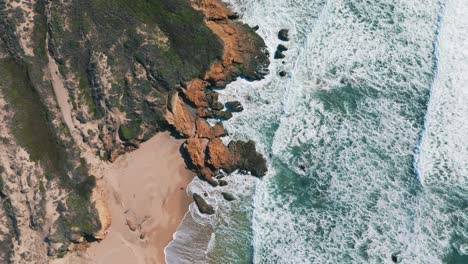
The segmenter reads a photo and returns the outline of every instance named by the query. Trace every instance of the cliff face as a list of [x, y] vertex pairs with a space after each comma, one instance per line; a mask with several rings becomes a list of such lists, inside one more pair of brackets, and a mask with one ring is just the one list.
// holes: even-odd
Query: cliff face
[[[51, 1], [49, 8], [49, 29], [50, 37], [49, 46], [54, 58], [59, 64], [59, 69], [70, 92], [71, 100], [74, 106], [74, 118], [78, 119], [83, 132], [98, 151], [102, 158], [112, 160], [125, 151], [137, 147], [138, 143], [147, 139], [159, 131], [169, 129], [164, 115], [175, 91], [184, 83], [194, 78], [204, 75], [211, 63], [221, 56], [223, 47], [221, 41], [203, 24], [203, 15], [193, 9], [186, 0], [133, 1], [119, 0], [107, 0], [87, 1]], [[174, 108], [179, 109], [177, 103]]]
[[222, 120], [229, 119], [232, 115], [218, 100], [218, 94], [210, 87], [223, 88], [238, 77], [242, 77], [251, 80], [258, 80], [263, 78], [268, 72], [267, 68], [269, 64], [268, 54], [263, 41], [249, 26], [237, 21], [238, 15], [229, 10], [222, 2], [211, 0], [191, 0], [193, 7], [203, 12], [206, 24], [221, 40], [224, 47], [221, 59], [215, 60], [203, 78], [197, 78], [185, 84], [182, 89], [182, 93], [175, 95], [188, 102], [183, 108], [179, 108], [177, 113], [170, 109], [169, 114], [176, 121], [170, 122], [181, 135], [189, 138], [184, 146], [189, 164], [201, 177], [216, 186], [216, 181], [213, 177], [220, 169], [229, 172], [239, 169], [249, 171], [255, 176], [263, 176], [266, 171], [266, 162], [256, 151], [254, 142], [233, 142], [227, 147], [219, 138], [227, 134], [219, 121], [214, 127], [209, 126], [205, 120], [207, 118], [213, 118]]
[[[240, 168], [260, 177], [266, 170], [264, 159], [257, 153], [253, 142], [232, 142], [226, 147], [219, 138], [227, 135], [221, 121], [233, 115], [218, 101], [218, 96], [212, 87], [220, 88], [239, 77], [255, 80], [264, 77], [269, 62], [262, 39], [249, 27], [236, 21], [237, 16], [219, 1], [159, 0], [68, 0], [0, 0], [0, 122], [0, 259], [1, 263], [46, 263], [48, 256], [59, 256], [103, 237], [104, 230], [110, 223], [95, 188], [96, 182], [90, 170], [96, 158], [111, 162], [120, 155], [133, 149], [159, 131], [169, 130], [181, 137], [187, 138], [185, 145], [188, 166], [210, 182], [219, 169], [230, 171]], [[219, 118], [215, 126], [209, 124], [205, 118]]]

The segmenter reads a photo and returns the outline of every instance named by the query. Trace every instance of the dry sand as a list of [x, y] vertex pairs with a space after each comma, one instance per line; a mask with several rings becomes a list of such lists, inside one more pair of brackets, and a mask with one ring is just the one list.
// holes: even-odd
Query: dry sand
[[183, 141], [174, 139], [167, 133], [160, 133], [141, 145], [139, 149], [118, 158], [115, 163], [104, 170], [104, 177], [99, 182], [106, 194], [112, 221], [109, 232], [104, 240], [98, 243], [93, 243], [87, 251], [70, 254], [65, 258], [53, 263], [68, 263], [125, 264], [130, 263], [135, 264], [164, 263], [164, 248], [172, 239], [173, 235], [192, 201], [188, 196], [185, 188], [195, 175], [185, 168], [185, 164], [178, 151]]

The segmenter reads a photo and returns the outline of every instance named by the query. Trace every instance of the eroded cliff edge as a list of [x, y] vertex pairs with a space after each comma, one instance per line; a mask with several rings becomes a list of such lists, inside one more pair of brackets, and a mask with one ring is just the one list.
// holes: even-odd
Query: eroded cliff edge
[[[94, 158], [98, 157], [104, 161], [112, 161], [120, 155], [135, 148], [159, 131], [172, 131], [175, 136], [187, 138], [184, 148], [188, 166], [209, 182], [216, 186], [215, 175], [220, 168], [228, 172], [238, 169], [251, 171], [253, 175], [262, 176], [266, 170], [265, 159], [257, 153], [253, 142], [232, 142], [226, 147], [220, 138], [227, 135], [221, 121], [232, 116], [218, 100], [217, 94], [212, 88], [223, 88], [238, 77], [254, 80], [260, 79], [266, 74], [269, 61], [263, 40], [249, 27], [237, 21], [238, 15], [233, 13], [220, 1], [208, 0], [155, 0], [151, 1], [101, 0], [70, 1], [20, 0], [0, 0], [0, 67], [2, 78], [0, 83], [1, 135], [0, 198], [2, 202], [0, 229], [0, 261], [20, 263], [34, 260], [39, 263], [47, 263], [47, 255], [60, 256], [71, 250], [103, 237], [103, 231], [109, 223], [95, 190], [95, 179], [90, 172]], [[69, 100], [57, 97], [57, 81], [69, 95]], [[67, 114], [63, 109], [63, 103], [70, 105]], [[207, 119], [219, 120], [213, 127]]]

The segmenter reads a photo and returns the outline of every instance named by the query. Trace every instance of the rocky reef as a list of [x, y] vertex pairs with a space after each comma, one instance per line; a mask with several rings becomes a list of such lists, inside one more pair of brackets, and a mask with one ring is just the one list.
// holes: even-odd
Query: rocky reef
[[215, 179], [219, 170], [230, 172], [240, 169], [260, 178], [267, 170], [265, 160], [256, 150], [254, 142], [233, 141], [226, 145], [221, 138], [229, 134], [221, 123], [243, 109], [239, 102], [229, 102], [226, 108], [218, 99], [218, 94], [213, 88], [220, 89], [236, 79], [259, 80], [268, 73], [269, 55], [262, 40], [253, 29], [237, 20], [239, 16], [231, 11], [220, 0], [84, 0], [58, 1], [36, 0], [0, 0], [0, 136], [0, 263], [46, 263], [50, 257], [61, 257], [69, 251], [84, 248], [89, 243], [102, 239], [110, 221], [93, 173], [93, 167], [100, 162], [113, 162], [118, 156], [134, 149], [160, 131], [171, 131], [175, 137], [187, 138], [182, 148], [188, 166], [212, 185], [225, 185], [225, 181]]

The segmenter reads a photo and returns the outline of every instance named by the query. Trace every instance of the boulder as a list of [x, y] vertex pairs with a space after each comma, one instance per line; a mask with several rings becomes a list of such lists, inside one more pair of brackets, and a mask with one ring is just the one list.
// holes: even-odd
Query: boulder
[[223, 122], [217, 122], [213, 128], [212, 126], [212, 129], [214, 137], [223, 137], [228, 135], [227, 129], [226, 131], [222, 123]]
[[215, 116], [212, 110], [207, 108], [198, 108], [196, 112], [199, 117], [204, 118], [211, 118], [215, 117]]
[[285, 54], [284, 56], [283, 52], [288, 50], [284, 45], [280, 44], [277, 47], [274, 57], [276, 59], [281, 59], [285, 58]]
[[223, 120], [227, 120], [233, 117], [232, 113], [228, 111], [213, 111], [212, 114], [213, 112], [213, 117], [222, 119]]
[[224, 199], [228, 201], [232, 201], [236, 199], [235, 198], [232, 194], [224, 192], [221, 193]]
[[225, 136], [227, 135], [227, 131], [225, 130], [223, 125], [222, 122], [218, 122], [214, 125], [216, 126], [211, 126], [205, 119], [199, 118], [198, 118], [196, 122], [197, 132], [197, 137], [202, 138], [212, 139], [215, 138]]
[[216, 138], [209, 141], [207, 148], [207, 162], [213, 169], [217, 170], [229, 166], [229, 153], [227, 148], [224, 144], [219, 138]]
[[193, 193], [193, 198], [198, 208], [201, 213], [211, 215], [215, 213], [214, 209], [212, 206], [207, 203], [203, 197], [196, 193], [194, 195]]
[[213, 187], [218, 187], [216, 186], [220, 185], [214, 178], [210, 177], [205, 180]]
[[219, 186], [222, 186], [220, 187], [228, 185], [228, 182], [224, 180], [218, 180]]
[[190, 138], [185, 142], [184, 147], [185, 152], [188, 159], [189, 166], [193, 167], [195, 169], [200, 169], [204, 168], [205, 160], [205, 152], [206, 144], [203, 142], [207, 140], [205, 139], [206, 140], [199, 138]]
[[206, 93], [206, 97], [209, 105], [211, 106], [215, 104], [215, 103], [219, 101], [219, 94], [216, 92], [212, 90], [207, 90]]
[[287, 74], [287, 72], [283, 70], [281, 71], [277, 74], [281, 77], [285, 77]]
[[239, 101], [230, 101], [232, 102], [227, 102], [226, 105], [227, 110], [231, 112], [240, 112], [244, 110], [243, 106], [242, 105]]
[[280, 43], [277, 47], [277, 50], [283, 52], [288, 50], [289, 49], [285, 46], [281, 44]]
[[171, 102], [168, 106], [168, 110], [165, 115], [167, 121], [183, 136], [188, 138], [194, 135], [195, 131], [195, 116], [188, 105], [185, 104], [179, 94], [175, 93], [171, 98]]
[[278, 50], [275, 52], [274, 59], [281, 59], [285, 58], [285, 55], [280, 51]]
[[236, 12], [233, 13], [228, 15], [228, 17], [230, 20], [234, 20], [239, 19], [240, 15]]
[[283, 41], [289, 41], [289, 30], [285, 29], [281, 29], [278, 33], [278, 38]]
[[222, 110], [224, 109], [224, 105], [222, 103], [218, 102], [214, 102], [211, 106], [211, 108], [214, 110], [219, 110], [217, 111]]
[[193, 104], [196, 107], [206, 107], [210, 104], [209, 103], [205, 90], [208, 85], [208, 83], [200, 79], [194, 79], [186, 84], [184, 90], [183, 88], [183, 93], [189, 102]]

